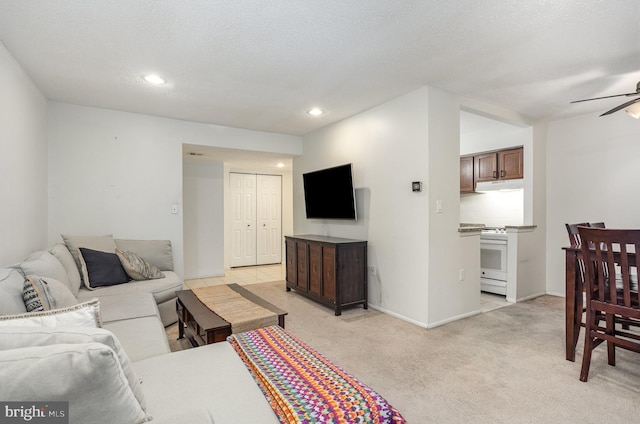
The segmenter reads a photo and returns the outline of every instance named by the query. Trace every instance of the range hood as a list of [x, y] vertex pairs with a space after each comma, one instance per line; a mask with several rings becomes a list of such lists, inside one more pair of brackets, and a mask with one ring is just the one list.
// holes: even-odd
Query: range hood
[[524, 179], [513, 179], [509, 180], [501, 180], [480, 182], [476, 183], [475, 192], [503, 191], [516, 190], [524, 188]]

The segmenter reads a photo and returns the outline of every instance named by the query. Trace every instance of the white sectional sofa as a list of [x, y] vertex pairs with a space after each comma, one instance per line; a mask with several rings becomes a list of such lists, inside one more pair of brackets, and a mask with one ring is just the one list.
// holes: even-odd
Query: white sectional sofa
[[[171, 243], [164, 241], [112, 240], [119, 249], [134, 252], [163, 271], [165, 277], [149, 280], [134, 281], [90, 290], [82, 285], [81, 268], [71, 254], [75, 242], [82, 244], [82, 238], [70, 238], [67, 242], [35, 253], [20, 263], [0, 269], [0, 401], [41, 402], [68, 401], [70, 423], [136, 423], [148, 421], [174, 423], [277, 423], [277, 417], [241, 360], [227, 341], [171, 354], [164, 327], [176, 321], [175, 304], [175, 291], [182, 289], [183, 283], [173, 270]], [[63, 301], [50, 300], [52, 305], [64, 307], [42, 312], [27, 312], [25, 301], [25, 282], [48, 292], [43, 297], [56, 297], [55, 293], [67, 290], [74, 296], [73, 305], [61, 305]]]

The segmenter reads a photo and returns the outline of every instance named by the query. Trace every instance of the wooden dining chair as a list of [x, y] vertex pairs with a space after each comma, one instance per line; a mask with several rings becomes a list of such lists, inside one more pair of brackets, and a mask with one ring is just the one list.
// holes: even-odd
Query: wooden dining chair
[[580, 226], [579, 233], [582, 243], [581, 247], [585, 265], [586, 303], [586, 322], [584, 352], [580, 380], [586, 382], [588, 378], [592, 352], [597, 346], [606, 341], [609, 365], [615, 366], [615, 351], [617, 347], [640, 353], [640, 335], [624, 329], [621, 324], [640, 325], [640, 297], [637, 287], [633, 285], [630, 270], [640, 263], [640, 230], [626, 230], [593, 228]]

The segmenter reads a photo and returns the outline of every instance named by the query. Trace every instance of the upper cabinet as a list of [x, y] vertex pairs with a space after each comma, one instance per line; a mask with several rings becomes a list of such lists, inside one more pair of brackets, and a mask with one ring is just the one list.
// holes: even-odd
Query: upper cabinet
[[460, 156], [460, 192], [474, 192], [475, 188], [474, 177], [474, 158], [472, 154], [468, 156]]
[[512, 179], [520, 179], [524, 177], [523, 166], [523, 147], [474, 154], [460, 157], [460, 192], [473, 192], [475, 189], [475, 183], [479, 182]]
[[523, 168], [523, 149], [521, 146], [520, 148], [498, 151], [498, 157], [499, 179], [520, 179], [524, 177]]

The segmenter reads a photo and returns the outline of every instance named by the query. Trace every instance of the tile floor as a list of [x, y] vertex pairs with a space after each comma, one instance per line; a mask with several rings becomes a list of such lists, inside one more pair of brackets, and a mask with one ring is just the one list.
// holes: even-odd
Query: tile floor
[[236, 283], [234, 284], [243, 285], [284, 280], [286, 271], [284, 264], [275, 264], [271, 265], [255, 266], [233, 268], [226, 270], [224, 276], [186, 280], [185, 285], [190, 289], [212, 285], [229, 284]]
[[481, 292], [481, 308], [482, 312], [487, 312], [506, 306], [510, 305], [512, 303], [507, 302], [505, 296], [485, 292]]
[[[252, 266], [227, 269], [224, 276], [186, 280], [185, 285], [190, 289], [212, 285], [227, 284], [236, 283], [234, 284], [245, 285], [264, 282], [281, 281], [285, 279], [286, 273], [286, 268], [284, 264], [272, 264], [274, 265]], [[481, 306], [482, 312], [487, 312], [509, 305], [504, 296], [481, 292]]]

